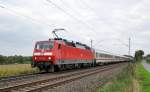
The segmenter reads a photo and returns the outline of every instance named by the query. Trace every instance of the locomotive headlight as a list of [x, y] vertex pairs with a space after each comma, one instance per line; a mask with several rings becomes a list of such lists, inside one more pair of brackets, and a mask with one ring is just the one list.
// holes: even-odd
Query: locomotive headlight
[[37, 58], [38, 57], [33, 58], [36, 60]]
[[53, 55], [52, 52], [47, 52], [43, 54], [46, 55], [52, 56]]
[[51, 60], [51, 57], [48, 57], [48, 60]]

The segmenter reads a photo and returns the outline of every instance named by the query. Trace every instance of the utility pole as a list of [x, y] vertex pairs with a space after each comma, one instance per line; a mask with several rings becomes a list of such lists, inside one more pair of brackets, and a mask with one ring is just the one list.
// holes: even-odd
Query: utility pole
[[129, 36], [129, 48], [128, 55], [130, 55], [131, 47], [131, 38]]
[[91, 40], [91, 50], [93, 46], [92, 47], [93, 43], [93, 40]]

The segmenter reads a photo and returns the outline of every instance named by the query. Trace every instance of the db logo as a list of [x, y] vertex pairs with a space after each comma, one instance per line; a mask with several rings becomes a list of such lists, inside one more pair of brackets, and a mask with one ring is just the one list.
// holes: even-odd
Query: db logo
[[44, 50], [41, 50], [41, 52], [44, 52]]
[[44, 55], [44, 50], [42, 50], [41, 53], [41, 55]]

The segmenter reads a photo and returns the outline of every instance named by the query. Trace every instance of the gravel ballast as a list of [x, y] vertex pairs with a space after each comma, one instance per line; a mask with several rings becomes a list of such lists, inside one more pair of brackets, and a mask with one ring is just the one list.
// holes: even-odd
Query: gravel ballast
[[127, 69], [125, 68], [129, 65], [127, 63], [123, 63], [123, 64], [117, 67], [110, 70], [101, 72], [97, 74], [92, 75], [87, 77], [82, 78], [78, 80], [71, 82], [65, 84], [57, 87], [48, 89], [49, 90], [45, 90], [42, 92], [96, 92], [97, 88], [99, 87], [108, 81], [112, 78], [114, 77], [125, 69]]

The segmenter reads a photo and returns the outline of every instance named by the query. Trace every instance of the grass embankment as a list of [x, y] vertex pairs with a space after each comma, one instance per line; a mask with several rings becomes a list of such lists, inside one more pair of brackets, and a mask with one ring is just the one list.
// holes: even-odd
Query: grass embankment
[[134, 65], [129, 66], [128, 69], [124, 70], [124, 71], [114, 78], [113, 77], [112, 81], [109, 82], [100, 88], [98, 92], [150, 92], [150, 74], [139, 61], [138, 63], [137, 63]]
[[140, 63], [136, 65], [136, 73], [135, 71], [136, 75], [136, 78], [139, 83], [140, 87], [140, 92], [150, 92], [150, 73], [146, 70], [145, 69], [141, 63]]
[[14, 76], [15, 75], [25, 74], [38, 72], [39, 71], [35, 68], [31, 68], [31, 65], [29, 64], [13, 64], [9, 65], [0, 65], [0, 77]]
[[129, 66], [129, 67], [119, 74], [112, 79], [112, 81], [110, 81], [99, 89], [97, 92], [132, 92], [132, 86], [133, 80], [131, 79], [133, 79], [131, 67], [133, 66]]

